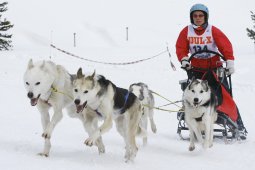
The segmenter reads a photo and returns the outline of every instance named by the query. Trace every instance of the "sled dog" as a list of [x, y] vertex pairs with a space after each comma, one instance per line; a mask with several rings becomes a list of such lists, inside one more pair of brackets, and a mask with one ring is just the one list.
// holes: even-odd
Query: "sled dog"
[[[146, 132], [147, 130], [148, 119], [149, 117], [151, 128], [151, 129], [155, 134], [157, 130], [156, 125], [153, 118], [154, 113], [153, 108], [155, 104], [153, 94], [152, 96], [152, 92], [151, 92], [146, 84], [139, 82], [141, 83], [135, 83], [130, 85], [129, 90], [131, 92], [135, 94], [138, 98], [143, 106], [143, 112], [140, 124], [145, 130]], [[143, 137], [143, 145], [145, 146], [147, 143], [147, 136]]]
[[[48, 157], [50, 152], [51, 144], [50, 139], [52, 135], [53, 130], [58, 122], [61, 120], [63, 115], [62, 110], [65, 108], [70, 116], [79, 118], [82, 122], [86, 131], [91, 135], [94, 130], [97, 129], [97, 122], [98, 124], [96, 113], [92, 110], [88, 108], [81, 112], [76, 114], [76, 108], [73, 102], [73, 88], [72, 83], [73, 77], [66, 71], [64, 67], [57, 65], [50, 61], [40, 61], [34, 64], [31, 58], [30, 60], [23, 78], [24, 80], [25, 87], [27, 91], [27, 96], [30, 100], [31, 105], [37, 107], [41, 115], [41, 120], [43, 131], [42, 137], [45, 139], [43, 151], [39, 155]], [[101, 137], [98, 136], [96, 144], [98, 148], [99, 153], [103, 153], [105, 150]], [[53, 115], [50, 119], [49, 109], [53, 108]]]
[[[217, 101], [215, 96], [212, 92], [206, 80], [193, 79], [191, 82], [184, 91], [183, 96], [183, 100], [185, 116], [185, 120], [188, 126], [190, 134], [190, 142], [189, 151], [193, 151], [195, 148], [194, 139], [195, 141], [195, 136], [205, 149], [209, 147], [212, 147], [213, 143], [213, 138], [214, 122], [215, 122], [217, 118], [217, 114], [216, 109]], [[204, 132], [204, 137], [203, 139], [202, 132]]]
[[92, 146], [97, 139], [99, 137], [106, 132], [112, 127], [112, 120], [115, 120], [117, 130], [124, 139], [125, 145], [125, 161], [128, 162], [133, 160], [136, 155], [138, 149], [136, 143], [135, 137], [138, 133], [138, 132], [142, 133], [139, 127], [139, 122], [141, 118], [142, 114], [142, 107], [138, 98], [134, 94], [129, 92], [128, 90], [117, 87], [111, 81], [107, 80], [104, 76], [100, 75], [96, 75], [95, 72], [92, 75], [86, 76], [82, 73], [81, 67], [77, 72], [77, 78], [74, 82], [74, 102], [78, 108], [84, 108], [88, 106], [97, 112], [104, 120], [102, 124], [85, 142], [88, 146]]

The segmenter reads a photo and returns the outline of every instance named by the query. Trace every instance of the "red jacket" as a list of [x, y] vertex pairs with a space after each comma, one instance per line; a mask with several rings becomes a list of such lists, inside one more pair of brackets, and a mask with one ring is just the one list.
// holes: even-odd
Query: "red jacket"
[[[231, 43], [224, 33], [220, 30], [214, 26], [212, 26], [212, 35], [216, 44], [217, 47], [220, 53], [224, 56], [226, 60], [234, 60], [232, 45]], [[180, 33], [176, 43], [176, 53], [179, 61], [181, 61], [182, 58], [188, 56], [189, 52], [189, 42], [187, 37], [188, 31], [188, 26], [186, 26]], [[215, 56], [209, 59], [200, 59], [194, 58], [191, 60], [191, 64], [193, 67], [200, 68], [213, 68], [217, 67], [216, 64], [216, 62], [220, 60], [219, 56]], [[196, 34], [200, 35], [204, 33], [205, 30], [200, 30], [202, 31], [195, 30]]]

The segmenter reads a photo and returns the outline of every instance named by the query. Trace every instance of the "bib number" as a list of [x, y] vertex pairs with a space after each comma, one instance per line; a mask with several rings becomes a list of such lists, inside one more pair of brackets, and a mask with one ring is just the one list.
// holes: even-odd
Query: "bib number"
[[208, 50], [207, 45], [206, 45], [202, 48], [201, 46], [197, 45], [195, 46], [193, 46], [194, 51], [197, 52], [202, 50], [205, 51], [203, 50]]

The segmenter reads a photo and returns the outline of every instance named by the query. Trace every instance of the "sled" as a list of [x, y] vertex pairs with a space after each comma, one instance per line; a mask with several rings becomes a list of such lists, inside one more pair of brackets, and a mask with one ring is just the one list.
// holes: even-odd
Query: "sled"
[[[240, 134], [238, 130], [238, 126], [236, 122], [234, 121], [236, 117], [230, 116], [221, 111], [217, 109], [218, 115], [218, 117], [215, 123], [214, 130], [214, 138], [219, 138], [223, 139], [226, 143], [233, 140], [239, 140], [241, 139]], [[226, 76], [226, 68], [223, 63], [222, 65], [221, 63], [222, 67], [220, 67], [216, 70], [209, 70], [211, 69], [205, 70], [209, 72], [209, 71], [214, 72], [217, 77], [216, 76], [217, 83], [219, 83], [221, 87], [222, 85], [222, 78], [227, 78], [228, 85], [229, 85], [228, 89], [229, 89], [228, 93], [229, 93], [231, 100], [232, 98], [232, 89], [231, 74], [230, 76]], [[178, 136], [179, 135], [180, 139], [189, 139], [183, 135], [183, 132], [189, 130], [185, 122], [185, 113], [183, 109], [179, 109], [181, 110], [177, 113], [178, 126], [177, 131]], [[224, 63], [224, 57], [220, 54], [216, 52], [207, 50], [203, 50], [195, 53], [190, 56], [189, 61], [190, 62], [195, 55], [201, 53], [210, 53], [215, 54], [221, 57], [222, 61], [220, 62]], [[188, 85], [191, 80], [187, 79], [183, 80], [180, 80], [179, 83], [181, 87], [181, 89], [183, 92]], [[223, 96], [222, 99], [220, 100], [223, 100]], [[220, 101], [223, 102], [225, 101]]]

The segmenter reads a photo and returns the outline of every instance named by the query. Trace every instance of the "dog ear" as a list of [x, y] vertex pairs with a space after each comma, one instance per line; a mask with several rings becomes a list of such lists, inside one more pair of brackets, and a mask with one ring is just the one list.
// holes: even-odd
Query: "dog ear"
[[77, 78], [79, 79], [85, 77], [85, 75], [83, 75], [82, 70], [82, 68], [79, 68], [77, 72]]
[[133, 90], [132, 85], [129, 86], [129, 91], [132, 92]]
[[195, 76], [192, 76], [191, 80], [188, 85], [188, 89], [191, 90], [191, 86], [196, 80]]
[[91, 76], [93, 79], [96, 73], [95, 69], [93, 73]]
[[196, 79], [195, 76], [192, 76], [191, 81], [192, 82]]
[[206, 92], [209, 90], [209, 85], [207, 80], [203, 80], [202, 83], [202, 85]]
[[29, 69], [33, 68], [34, 64], [33, 66], [33, 60], [31, 58], [28, 63], [27, 69], [28, 68]]

